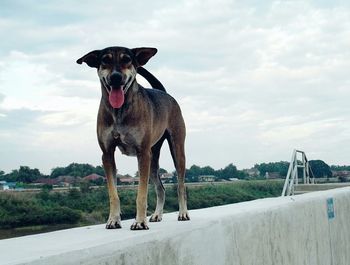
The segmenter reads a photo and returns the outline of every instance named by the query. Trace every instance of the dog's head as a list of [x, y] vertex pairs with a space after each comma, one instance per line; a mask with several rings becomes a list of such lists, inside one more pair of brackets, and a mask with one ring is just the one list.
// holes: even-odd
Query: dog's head
[[102, 86], [106, 91], [109, 98], [109, 101], [113, 108], [120, 108], [124, 102], [124, 96], [133, 83], [134, 83], [137, 72], [137, 68], [146, 64], [150, 58], [156, 54], [157, 49], [153, 48], [138, 48], [130, 49], [123, 47], [111, 47], [101, 50], [95, 50], [85, 55], [76, 61], [79, 65], [85, 62], [88, 66], [93, 67], [98, 69], [98, 73]]

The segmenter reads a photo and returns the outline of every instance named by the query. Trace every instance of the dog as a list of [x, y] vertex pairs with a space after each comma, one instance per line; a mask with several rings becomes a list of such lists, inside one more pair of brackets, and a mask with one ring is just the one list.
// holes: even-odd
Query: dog
[[[123, 47], [109, 47], [104, 49], [91, 51], [76, 61], [80, 64], [85, 63], [92, 68], [96, 68], [101, 85], [102, 95], [99, 108], [97, 122], [97, 130], [98, 142], [103, 154], [102, 159], [104, 169], [106, 174], [110, 205], [110, 214], [105, 228], [110, 229], [121, 228], [120, 203], [114, 179], [116, 175], [116, 167], [114, 155], [115, 150], [117, 146], [123, 154], [130, 156], [136, 156], [138, 161], [138, 170], [140, 179], [138, 187], [136, 203], [137, 207], [136, 219], [131, 226], [131, 230], [145, 230], [149, 229], [147, 221], [147, 198], [149, 177], [155, 186], [157, 201], [156, 209], [149, 219], [150, 222], [158, 222], [162, 220], [163, 209], [165, 198], [165, 190], [159, 176], [159, 162], [160, 150], [164, 141], [167, 140], [177, 173], [178, 181], [179, 221], [185, 221], [190, 219], [188, 214], [185, 181], [185, 151], [184, 147], [186, 132], [184, 120], [179, 106], [174, 98], [167, 94], [162, 84], [152, 74], [142, 67], [157, 53], [157, 49], [144, 47], [131, 49]], [[137, 71], [156, 89], [147, 89], [138, 84], [136, 78]]]

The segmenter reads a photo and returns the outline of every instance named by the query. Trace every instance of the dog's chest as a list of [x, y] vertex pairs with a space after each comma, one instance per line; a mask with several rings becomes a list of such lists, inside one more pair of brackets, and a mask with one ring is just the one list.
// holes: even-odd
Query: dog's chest
[[136, 156], [139, 149], [141, 137], [137, 131], [129, 130], [126, 133], [122, 130], [113, 130], [113, 138], [115, 139], [116, 143], [117, 146], [122, 153], [123, 154], [130, 156]]

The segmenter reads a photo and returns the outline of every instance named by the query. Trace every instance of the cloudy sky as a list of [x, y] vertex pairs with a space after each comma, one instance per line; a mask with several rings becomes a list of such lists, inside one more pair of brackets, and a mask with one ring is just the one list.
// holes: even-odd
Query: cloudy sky
[[[350, 164], [350, 1], [258, 1], [211, 0], [155, 1], [93, 1], [76, 1], [2, 0], [0, 4], [0, 151], [0, 169], [6, 172], [24, 165], [38, 168], [46, 174], [55, 166], [65, 166], [72, 162], [101, 165], [101, 154], [95, 137], [96, 117], [100, 96], [99, 82], [95, 70], [75, 63], [78, 58], [91, 50], [117, 45], [129, 47], [148, 46], [158, 48], [159, 52], [145, 67], [156, 75], [181, 105], [187, 126], [187, 166], [194, 164], [221, 168], [233, 162], [239, 169], [252, 167], [256, 163], [289, 160], [294, 147], [306, 151], [309, 159], [321, 159], [330, 164]], [[137, 170], [136, 159], [123, 156], [117, 151], [116, 156], [119, 173], [133, 173]], [[164, 144], [160, 166], [169, 170], [173, 169], [168, 149]]]

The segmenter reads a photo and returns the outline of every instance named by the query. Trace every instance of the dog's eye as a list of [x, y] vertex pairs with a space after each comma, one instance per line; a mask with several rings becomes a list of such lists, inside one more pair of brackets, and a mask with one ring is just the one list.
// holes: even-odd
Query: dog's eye
[[112, 62], [112, 58], [109, 56], [103, 56], [101, 60], [102, 64], [111, 64]]
[[121, 58], [121, 63], [126, 65], [127, 64], [131, 63], [131, 58], [127, 55], [123, 55]]

